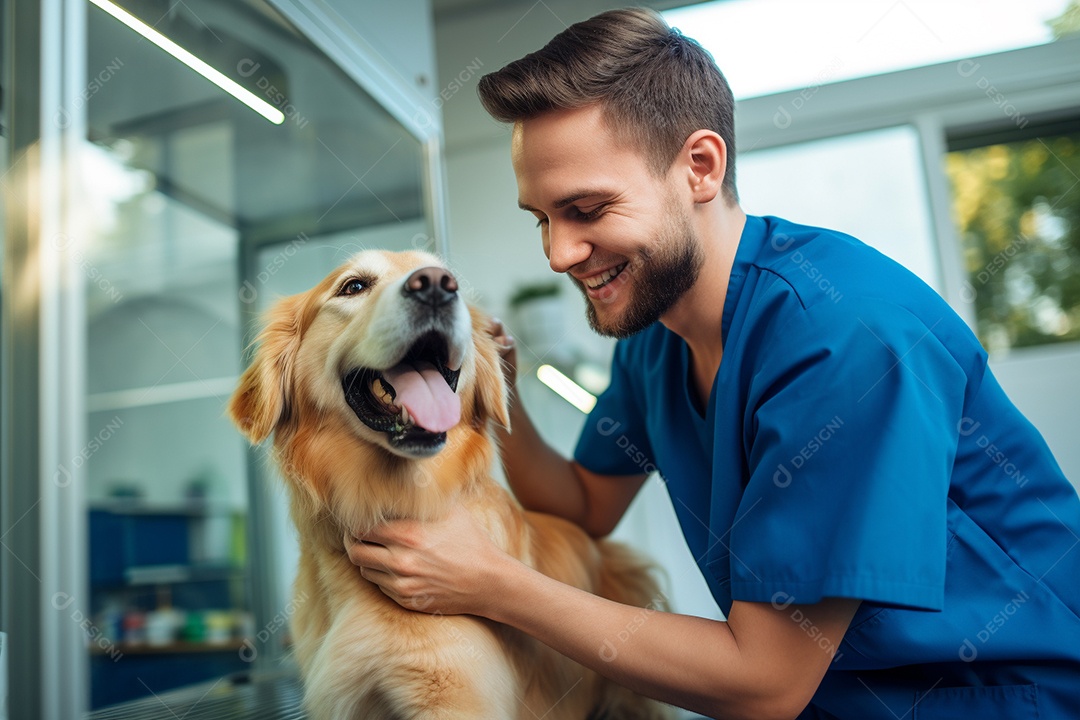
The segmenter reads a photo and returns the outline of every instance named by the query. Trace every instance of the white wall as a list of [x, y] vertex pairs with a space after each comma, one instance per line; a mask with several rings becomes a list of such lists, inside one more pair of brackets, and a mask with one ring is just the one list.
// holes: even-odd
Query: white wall
[[1042, 434], [1066, 476], [1080, 489], [1080, 445], [1077, 428], [1080, 415], [1080, 357], [1076, 343], [1017, 350], [1002, 357], [991, 357], [990, 368], [1009, 397]]
[[908, 124], [894, 127], [745, 153], [738, 158], [738, 185], [744, 211], [751, 214], [775, 215], [805, 224], [838, 230], [860, 239], [908, 268], [939, 293], [943, 290], [933, 236], [926, 178], [922, 167], [917, 130]]

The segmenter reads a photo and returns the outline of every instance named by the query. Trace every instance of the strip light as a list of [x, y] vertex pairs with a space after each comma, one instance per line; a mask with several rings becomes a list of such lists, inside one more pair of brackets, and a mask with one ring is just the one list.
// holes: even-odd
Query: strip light
[[95, 5], [150, 41], [240, 101], [272, 123], [278, 125], [284, 122], [285, 114], [240, 85], [114, 3], [110, 0], [89, 0]]
[[582, 412], [588, 414], [596, 404], [596, 397], [584, 389], [570, 378], [552, 366], [544, 364], [537, 369], [537, 376], [539, 380]]

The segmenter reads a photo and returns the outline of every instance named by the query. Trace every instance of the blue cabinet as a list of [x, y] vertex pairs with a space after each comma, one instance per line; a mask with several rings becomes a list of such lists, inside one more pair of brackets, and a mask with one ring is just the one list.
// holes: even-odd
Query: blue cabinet
[[[91, 705], [95, 709], [147, 694], [139, 679], [158, 692], [249, 669], [241, 652], [241, 636], [247, 632], [240, 608], [247, 608], [243, 562], [243, 525], [239, 514], [213, 508], [201, 500], [171, 505], [153, 505], [137, 499], [119, 499], [93, 504], [89, 512], [89, 558], [91, 597], [90, 637]], [[216, 523], [219, 544], [223, 521], [236, 544], [224, 559], [219, 548], [207, 558], [207, 530]], [[163, 634], [160, 620], [169, 627]], [[149, 626], [159, 620], [156, 631]]]

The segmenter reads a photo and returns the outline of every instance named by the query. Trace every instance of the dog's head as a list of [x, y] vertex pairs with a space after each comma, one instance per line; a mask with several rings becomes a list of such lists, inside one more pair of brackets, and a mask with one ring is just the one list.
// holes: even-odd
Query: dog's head
[[445, 447], [448, 433], [461, 426], [483, 431], [490, 419], [508, 426], [504, 386], [498, 350], [486, 330], [487, 317], [469, 308], [459, 293], [456, 278], [435, 255], [417, 252], [395, 253], [372, 250], [359, 253], [309, 291], [283, 299], [271, 309], [252, 364], [243, 375], [229, 406], [231, 418], [254, 444], [276, 432], [278, 443], [301, 427], [324, 428], [339, 435], [343, 430], [396, 456], [412, 459], [432, 457]]

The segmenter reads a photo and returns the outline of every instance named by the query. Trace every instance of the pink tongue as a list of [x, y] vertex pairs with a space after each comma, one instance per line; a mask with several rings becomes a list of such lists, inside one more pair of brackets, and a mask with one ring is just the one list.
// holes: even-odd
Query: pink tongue
[[383, 372], [384, 377], [393, 387], [396, 393], [396, 401], [407, 409], [414, 422], [421, 427], [431, 432], [445, 432], [457, 424], [460, 418], [460, 401], [436, 367], [432, 363], [419, 362], [414, 364], [401, 364]]

